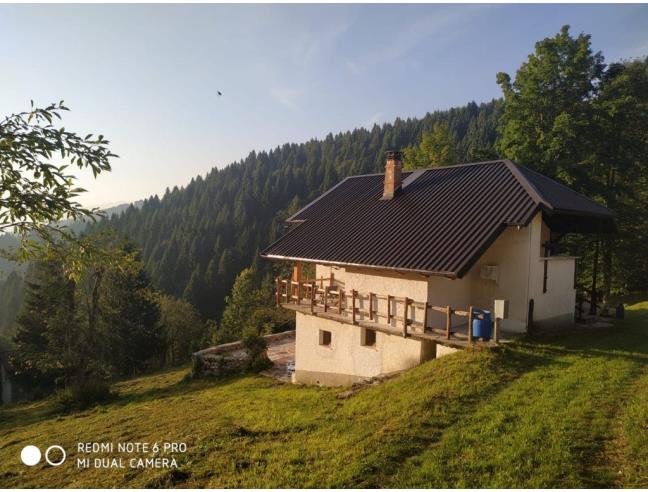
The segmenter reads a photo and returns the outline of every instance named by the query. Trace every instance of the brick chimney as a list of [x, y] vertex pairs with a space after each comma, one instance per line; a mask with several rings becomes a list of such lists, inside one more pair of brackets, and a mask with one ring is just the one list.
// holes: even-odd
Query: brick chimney
[[386, 161], [384, 179], [384, 190], [382, 198], [384, 200], [388, 200], [393, 198], [401, 187], [402, 182], [401, 177], [402, 172], [401, 153], [398, 151], [386, 151]]

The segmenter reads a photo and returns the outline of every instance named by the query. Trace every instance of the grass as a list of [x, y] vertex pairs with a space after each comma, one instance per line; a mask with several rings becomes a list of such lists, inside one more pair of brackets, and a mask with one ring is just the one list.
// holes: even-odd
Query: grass
[[[576, 329], [569, 334], [519, 342], [496, 350], [455, 354], [427, 363], [399, 377], [360, 392], [347, 399], [337, 399], [338, 390], [291, 386], [260, 377], [242, 377], [219, 381], [181, 382], [188, 369], [173, 370], [117, 384], [120, 397], [111, 403], [68, 415], [56, 415], [52, 400], [0, 409], [0, 486], [15, 487], [540, 487], [648, 487], [648, 302], [634, 304], [612, 329]], [[186, 441], [188, 452], [176, 455], [180, 469], [76, 469], [76, 442], [162, 441]], [[31, 469], [19, 463], [20, 450], [27, 444], [61, 444], [68, 452], [68, 462], [56, 468], [41, 464]]]

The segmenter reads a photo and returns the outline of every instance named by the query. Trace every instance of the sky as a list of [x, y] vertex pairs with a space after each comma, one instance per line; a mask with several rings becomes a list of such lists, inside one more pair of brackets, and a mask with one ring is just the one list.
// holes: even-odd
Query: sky
[[166, 187], [184, 186], [194, 177], [243, 158], [253, 150], [268, 150], [287, 142], [301, 142], [335, 133], [409, 117], [421, 117], [427, 112], [501, 97], [494, 75], [501, 70], [512, 74], [533, 50], [535, 42], [558, 32], [561, 26], [569, 23], [573, 34], [590, 33], [594, 50], [602, 50], [607, 62], [648, 54], [648, 5], [555, 5], [468, 4], [460, 5], [123, 5], [5, 5], [0, 5], [0, 116], [26, 110], [31, 99], [40, 106], [63, 99], [71, 111], [63, 118], [66, 129], [82, 134], [101, 133], [111, 141], [111, 149], [121, 157], [112, 161], [113, 171], [95, 178], [77, 171], [81, 185], [89, 191], [80, 198], [86, 206], [109, 206], [163, 193]]

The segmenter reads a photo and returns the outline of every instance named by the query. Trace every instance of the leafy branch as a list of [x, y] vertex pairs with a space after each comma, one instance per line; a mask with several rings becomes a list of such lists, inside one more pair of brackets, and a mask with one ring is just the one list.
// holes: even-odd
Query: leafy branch
[[[89, 134], [83, 137], [54, 125], [64, 111], [69, 111], [62, 101], [43, 108], [35, 108], [32, 100], [30, 110], [5, 117], [0, 123], [0, 232], [13, 232], [22, 236], [24, 245], [28, 237], [34, 234], [46, 242], [51, 242], [53, 230], [64, 234], [60, 221], [88, 218], [92, 220], [101, 213], [98, 209], [87, 209], [77, 201], [77, 197], [86, 190], [75, 185], [75, 176], [68, 173], [68, 168], [90, 169], [95, 177], [102, 172], [111, 170], [110, 159], [118, 156], [109, 150], [109, 141], [102, 135]], [[54, 163], [54, 159], [60, 159], [59, 163]]]

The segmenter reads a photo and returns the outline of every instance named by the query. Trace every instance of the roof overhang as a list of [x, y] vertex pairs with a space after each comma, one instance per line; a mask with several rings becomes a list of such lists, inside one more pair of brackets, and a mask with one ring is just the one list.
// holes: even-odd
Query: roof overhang
[[617, 233], [617, 228], [614, 215], [608, 215], [604, 216], [596, 214], [576, 213], [569, 211], [562, 211], [554, 209], [552, 213], [544, 213], [543, 218], [552, 231], [566, 233], [582, 233], [586, 234], [611, 233]]
[[269, 260], [286, 261], [295, 261], [307, 263], [327, 265], [334, 266], [347, 267], [366, 268], [376, 270], [389, 271], [427, 276], [438, 276], [452, 279], [459, 278], [455, 272], [441, 272], [392, 267], [388, 266], [374, 265], [344, 262], [338, 262], [316, 259], [275, 255], [271, 255], [261, 254], [260, 256]]

